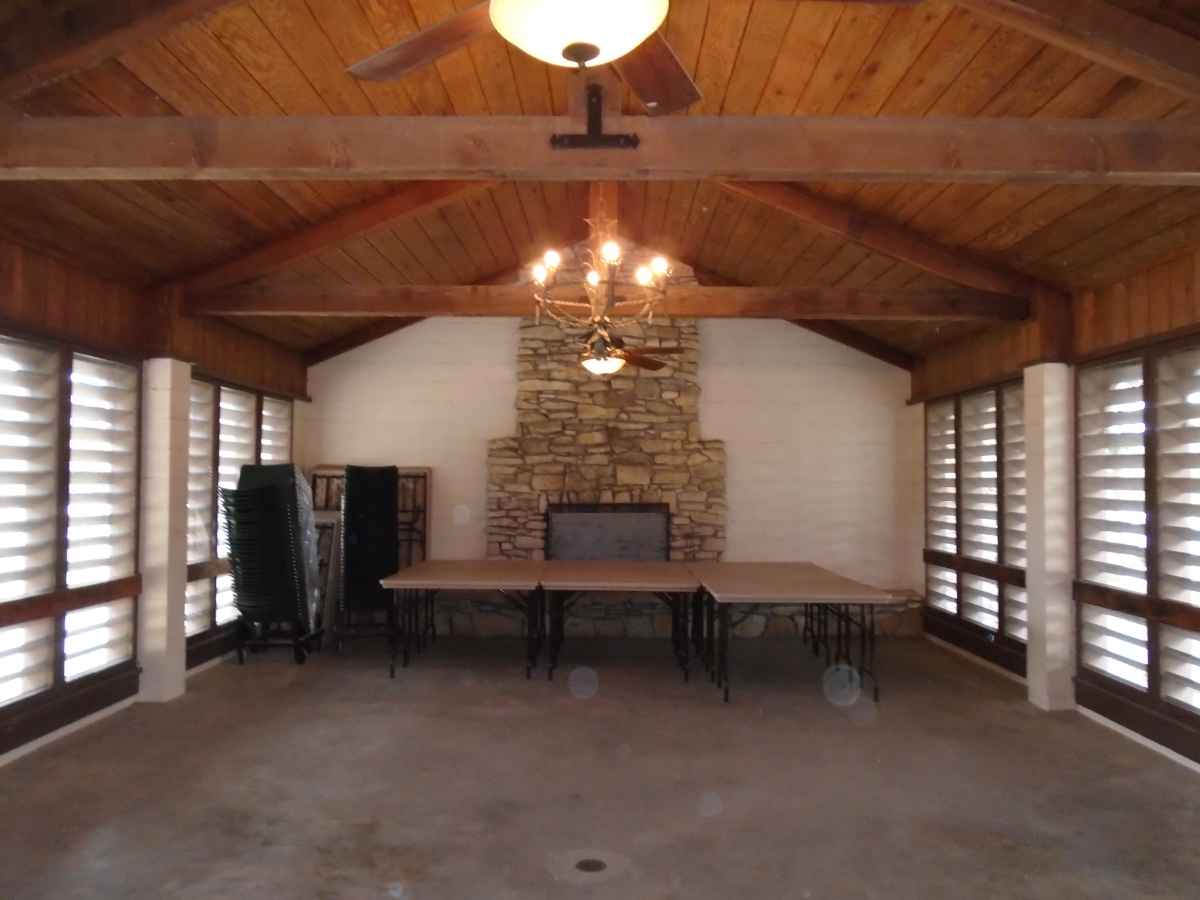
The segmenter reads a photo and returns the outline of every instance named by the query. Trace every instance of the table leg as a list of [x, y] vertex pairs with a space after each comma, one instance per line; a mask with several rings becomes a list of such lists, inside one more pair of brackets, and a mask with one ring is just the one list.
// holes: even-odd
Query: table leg
[[730, 630], [730, 604], [721, 604], [719, 611], [719, 662], [718, 687], [723, 690], [723, 696], [724, 702], [728, 703], [730, 699], [730, 667], [729, 656]]
[[705, 599], [706, 641], [705, 656], [707, 669], [711, 680], [715, 681], [717, 677], [716, 654], [716, 605], [715, 600], [711, 594], [707, 594]]

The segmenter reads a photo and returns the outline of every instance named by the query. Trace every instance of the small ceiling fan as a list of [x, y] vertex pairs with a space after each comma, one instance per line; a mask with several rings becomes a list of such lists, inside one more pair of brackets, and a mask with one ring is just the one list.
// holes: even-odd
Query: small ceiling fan
[[358, 78], [377, 81], [397, 80], [482, 36], [496, 32], [523, 51], [550, 64], [582, 68], [611, 64], [651, 115], [664, 115], [685, 109], [701, 98], [701, 93], [659, 30], [668, 10], [669, 0], [494, 0], [482, 2], [413, 35], [348, 68]]
[[674, 347], [628, 348], [620, 336], [610, 331], [606, 323], [596, 323], [589, 334], [582, 342], [581, 365], [591, 373], [597, 375], [615, 374], [627, 364], [637, 368], [658, 372], [667, 364], [654, 356], [681, 354], [684, 348]]

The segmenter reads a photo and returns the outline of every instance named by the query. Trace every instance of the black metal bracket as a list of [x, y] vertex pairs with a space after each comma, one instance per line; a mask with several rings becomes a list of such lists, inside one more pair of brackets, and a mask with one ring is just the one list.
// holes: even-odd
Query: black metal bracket
[[587, 108], [587, 132], [583, 134], [553, 134], [550, 139], [552, 149], [572, 150], [577, 149], [636, 149], [641, 141], [637, 134], [604, 134], [603, 129], [603, 88], [598, 84], [590, 84], [587, 88], [586, 104]]

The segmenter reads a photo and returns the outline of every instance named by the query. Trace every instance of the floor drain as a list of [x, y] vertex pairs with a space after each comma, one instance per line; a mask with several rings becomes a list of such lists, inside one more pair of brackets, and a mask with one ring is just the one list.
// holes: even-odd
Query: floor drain
[[580, 860], [575, 864], [575, 868], [581, 872], [590, 873], [597, 873], [605, 870], [608, 866], [603, 860], [594, 858], [585, 858]]

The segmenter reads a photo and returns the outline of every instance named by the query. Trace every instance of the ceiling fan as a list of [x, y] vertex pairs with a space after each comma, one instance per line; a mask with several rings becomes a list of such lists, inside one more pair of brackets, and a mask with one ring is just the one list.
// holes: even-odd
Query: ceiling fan
[[683, 347], [628, 348], [620, 336], [610, 331], [605, 323], [596, 323], [589, 334], [582, 342], [581, 363], [590, 373], [597, 375], [615, 374], [627, 364], [636, 368], [657, 371], [665, 367], [667, 363], [652, 356], [672, 355], [682, 353]]
[[523, 51], [552, 65], [583, 68], [611, 64], [651, 115], [663, 115], [683, 110], [700, 99], [701, 93], [659, 30], [668, 10], [669, 0], [494, 0], [477, 4], [409, 37], [350, 67], [348, 71], [358, 78], [377, 81], [397, 80], [482, 36], [496, 32]]

